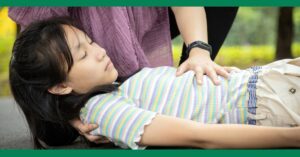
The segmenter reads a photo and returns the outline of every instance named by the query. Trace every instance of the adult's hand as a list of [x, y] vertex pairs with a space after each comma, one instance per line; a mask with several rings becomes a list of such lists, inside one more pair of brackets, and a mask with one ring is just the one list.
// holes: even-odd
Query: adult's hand
[[97, 127], [98, 129], [98, 125], [96, 124], [85, 124], [78, 118], [74, 118], [76, 119], [70, 120], [70, 122], [71, 126], [75, 128], [79, 133], [80, 134], [84, 136], [88, 141], [93, 142], [97, 144], [104, 143], [109, 143], [109, 140], [103, 136], [99, 136], [91, 135], [90, 132], [96, 129]]
[[229, 74], [228, 72], [232, 69], [228, 68], [225, 68], [219, 65], [212, 61], [207, 51], [199, 48], [193, 48], [190, 52], [189, 58], [180, 65], [177, 70], [176, 75], [176, 76], [180, 76], [181, 75], [187, 71], [191, 70], [195, 72], [196, 78], [198, 84], [201, 85], [203, 81], [203, 75], [205, 74], [213, 81], [215, 85], [219, 85], [220, 81], [218, 80], [217, 75], [220, 75], [226, 78], [228, 78]]

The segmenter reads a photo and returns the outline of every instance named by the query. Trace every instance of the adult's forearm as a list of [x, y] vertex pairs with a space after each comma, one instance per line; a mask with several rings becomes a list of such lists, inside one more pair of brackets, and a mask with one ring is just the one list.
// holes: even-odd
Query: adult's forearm
[[200, 40], [204, 42], [208, 42], [207, 35], [207, 24], [205, 11], [203, 7], [172, 7], [172, 10], [174, 13], [179, 30], [183, 38], [185, 43], [188, 44], [196, 40]]

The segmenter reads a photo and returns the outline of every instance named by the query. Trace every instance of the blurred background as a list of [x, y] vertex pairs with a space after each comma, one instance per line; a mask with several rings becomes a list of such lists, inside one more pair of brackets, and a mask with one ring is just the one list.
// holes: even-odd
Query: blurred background
[[[221, 65], [232, 66], [236, 66], [242, 68], [248, 67], [252, 65], [258, 65], [265, 64], [277, 59], [295, 57], [300, 57], [300, 8], [294, 7], [286, 7], [282, 8], [276, 7], [240, 7], [234, 23], [216, 59], [216, 62]], [[12, 46], [17, 34], [17, 25], [12, 21], [11, 21], [7, 15], [8, 11], [8, 7], [0, 7], [0, 97], [9, 97], [10, 93], [8, 83], [8, 65], [11, 53]], [[173, 50], [175, 66], [178, 65], [182, 47], [182, 41], [181, 36], [173, 40]]]

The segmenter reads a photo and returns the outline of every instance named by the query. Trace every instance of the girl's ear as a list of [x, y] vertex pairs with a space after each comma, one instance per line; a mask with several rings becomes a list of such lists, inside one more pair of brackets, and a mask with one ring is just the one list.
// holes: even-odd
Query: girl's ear
[[60, 83], [62, 84], [59, 84], [49, 88], [48, 91], [49, 92], [56, 95], [65, 95], [71, 93], [73, 89], [65, 84], [64, 83]]

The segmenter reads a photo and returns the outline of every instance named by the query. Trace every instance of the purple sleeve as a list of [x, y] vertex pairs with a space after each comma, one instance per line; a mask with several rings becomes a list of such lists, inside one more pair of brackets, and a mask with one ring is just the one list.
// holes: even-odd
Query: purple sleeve
[[32, 22], [38, 20], [46, 19], [51, 17], [60, 16], [69, 16], [68, 9], [67, 7], [11, 7], [9, 8], [9, 12], [8, 14], [10, 18], [18, 24], [20, 24], [22, 28], [25, 26], [29, 25]]

